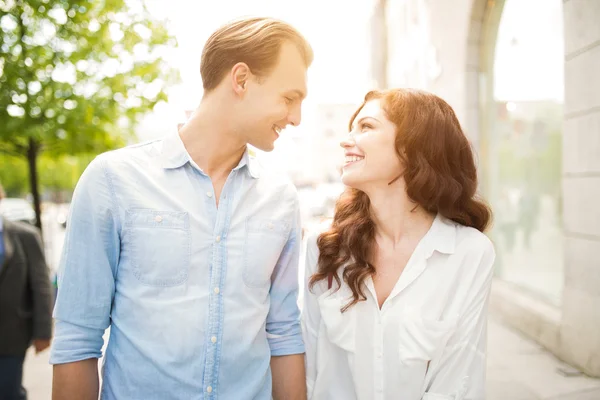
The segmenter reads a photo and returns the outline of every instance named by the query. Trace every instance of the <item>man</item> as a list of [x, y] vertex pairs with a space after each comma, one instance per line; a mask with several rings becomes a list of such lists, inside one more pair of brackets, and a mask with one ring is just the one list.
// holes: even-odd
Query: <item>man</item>
[[[0, 400], [27, 399], [26, 391], [22, 386], [23, 361], [28, 348], [33, 344], [37, 354], [50, 346], [52, 327], [52, 296], [48, 269], [46, 265], [40, 235], [36, 228], [25, 223], [9, 221], [0, 216]], [[0, 202], [4, 197], [4, 191], [0, 185]]]
[[201, 61], [204, 95], [198, 108], [180, 131], [164, 139], [103, 154], [91, 163], [81, 178], [74, 195], [59, 276], [55, 334], [51, 356], [54, 366], [53, 399], [98, 399], [99, 383], [97, 368], [105, 331], [110, 325], [110, 337], [103, 359], [102, 399], [232, 399], [305, 399], [304, 349], [296, 301], [298, 289], [297, 268], [301, 238], [297, 194], [292, 184], [271, 171], [263, 170], [248, 153], [247, 144], [270, 152], [283, 127], [300, 124], [300, 107], [306, 93], [306, 72], [312, 61], [312, 50], [304, 38], [288, 24], [265, 17], [236, 21], [217, 30], [206, 42]]

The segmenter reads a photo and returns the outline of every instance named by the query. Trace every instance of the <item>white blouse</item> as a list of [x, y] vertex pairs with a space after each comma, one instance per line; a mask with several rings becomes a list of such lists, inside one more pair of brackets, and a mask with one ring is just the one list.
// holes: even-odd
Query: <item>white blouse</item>
[[334, 279], [332, 289], [327, 288], [327, 280], [321, 281], [309, 290], [306, 283], [316, 271], [319, 253], [316, 241], [320, 232], [310, 235], [307, 246], [304, 303], [303, 310], [303, 327], [306, 352], [308, 398], [315, 400], [443, 400], [484, 399], [485, 385], [487, 312], [495, 255], [492, 243], [485, 235], [474, 229], [457, 224], [438, 215], [429, 231], [419, 243], [387, 300], [380, 310], [372, 280], [367, 278], [365, 292], [367, 299], [351, 307], [344, 314], [339, 311], [351, 299], [351, 289], [344, 283], [339, 291]]

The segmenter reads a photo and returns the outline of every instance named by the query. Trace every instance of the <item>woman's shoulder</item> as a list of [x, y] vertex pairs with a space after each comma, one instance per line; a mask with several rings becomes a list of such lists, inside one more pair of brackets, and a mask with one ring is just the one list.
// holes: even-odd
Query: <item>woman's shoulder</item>
[[455, 223], [456, 229], [456, 241], [457, 247], [468, 247], [470, 248], [475, 247], [479, 248], [493, 247], [493, 244], [489, 237], [484, 233], [474, 228]]
[[305, 233], [308, 246], [316, 247], [319, 236], [325, 232], [331, 229], [331, 225], [333, 220], [329, 218], [327, 219], [321, 220], [309, 227], [305, 228]]
[[495, 257], [495, 249], [492, 240], [484, 233], [474, 228], [456, 224], [455, 254], [457, 254], [462, 258], [464, 258], [476, 260], [489, 259], [493, 261]]
[[320, 221], [313, 225], [305, 229], [306, 247], [307, 269], [310, 269], [312, 273], [316, 272], [319, 255], [318, 239], [324, 232], [328, 231], [331, 227], [332, 220], [330, 219]]

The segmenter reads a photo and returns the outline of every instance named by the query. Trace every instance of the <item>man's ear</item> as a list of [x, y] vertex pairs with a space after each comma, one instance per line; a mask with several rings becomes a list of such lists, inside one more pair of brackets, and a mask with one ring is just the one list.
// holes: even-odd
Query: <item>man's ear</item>
[[239, 62], [232, 67], [231, 74], [231, 78], [232, 90], [239, 95], [243, 95], [246, 91], [248, 82], [252, 74], [248, 65], [242, 62]]

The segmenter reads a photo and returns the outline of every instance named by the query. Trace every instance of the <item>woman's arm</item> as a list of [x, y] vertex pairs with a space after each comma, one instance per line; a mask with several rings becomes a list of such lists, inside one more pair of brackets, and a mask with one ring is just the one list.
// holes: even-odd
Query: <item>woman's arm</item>
[[465, 262], [474, 263], [474, 274], [465, 277], [470, 285], [458, 325], [443, 354], [437, 368], [430, 372], [434, 374], [422, 400], [479, 400], [485, 398], [486, 351], [487, 337], [488, 300], [493, 276], [493, 266], [495, 255], [492, 243], [486, 238], [484, 246], [471, 247], [474, 254], [465, 257]]
[[321, 316], [317, 300], [318, 294], [318, 289], [322, 282], [320, 282], [313, 288], [314, 294], [309, 288], [309, 282], [312, 275], [316, 272], [319, 252], [316, 242], [318, 234], [309, 235], [307, 242], [304, 284], [304, 295], [302, 315], [302, 328], [306, 351], [305, 356], [306, 372], [308, 399], [312, 399], [312, 393], [317, 372], [316, 366], [318, 334]]

